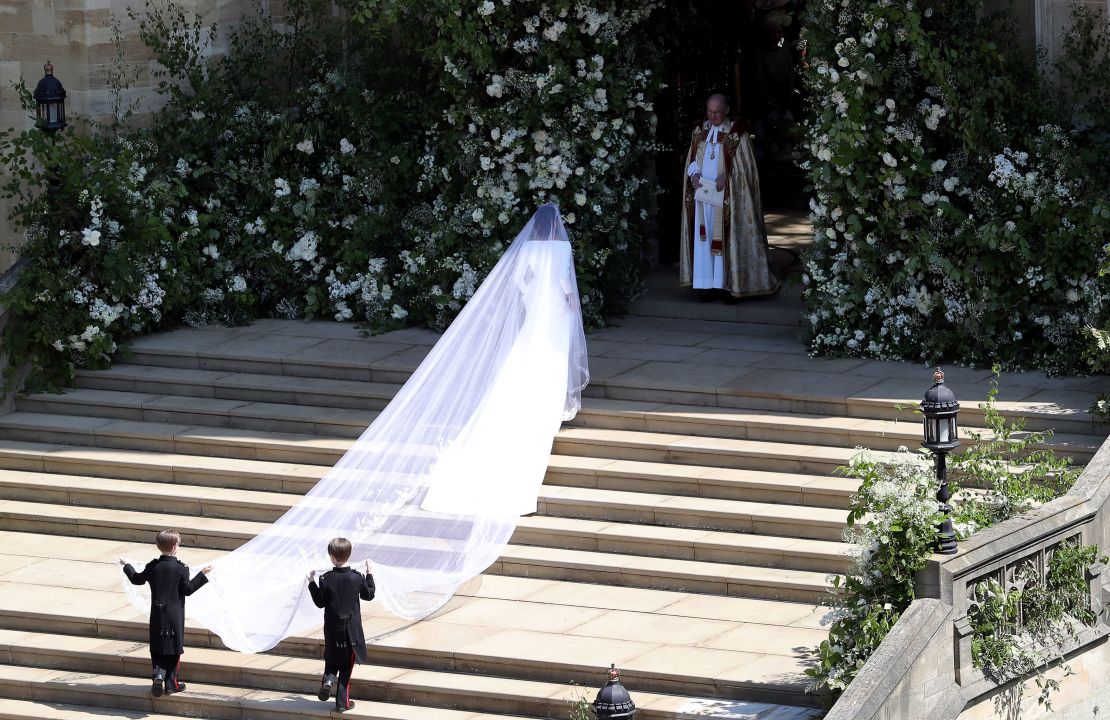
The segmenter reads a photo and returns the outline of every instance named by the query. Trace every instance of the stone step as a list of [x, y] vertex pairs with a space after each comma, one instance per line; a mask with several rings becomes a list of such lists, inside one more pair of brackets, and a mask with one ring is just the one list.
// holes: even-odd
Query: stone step
[[[614, 552], [510, 544], [487, 573], [606, 584], [634, 587], [666, 589], [781, 600], [819, 602], [828, 595], [827, 572], [622, 554]], [[9, 500], [0, 502], [0, 530], [135, 542], [150, 538], [164, 527], [175, 527], [184, 534], [183, 545], [226, 550], [235, 549], [266, 527], [264, 523], [163, 513], [133, 511]], [[399, 538], [396, 547], [409, 549], [420, 545], [419, 539]], [[625, 542], [645, 542], [643, 538], [632, 537]]]
[[[900, 446], [917, 447], [921, 441], [920, 420], [886, 420], [698, 405], [663, 404], [643, 401], [588, 398], [572, 424], [576, 426], [819, 445], [895, 450]], [[275, 375], [247, 374], [123, 364], [102, 371], [78, 371], [78, 388], [163, 396], [176, 395], [269, 404], [381, 410], [401, 386], [392, 384]], [[1100, 443], [1095, 435], [1057, 434], [1051, 441], [1036, 448], [1050, 447], [1081, 465], [1087, 463]], [[988, 438], [993, 435], [984, 429], [965, 427], [961, 436], [970, 443], [972, 431]], [[355, 415], [355, 428], [365, 419]], [[217, 403], [213, 409], [222, 411], [226, 405]]]
[[[928, 386], [929, 368], [859, 359], [824, 361], [809, 359], [791, 330], [729, 322], [669, 321], [664, 318], [631, 317], [588, 337], [594, 373], [585, 394], [593, 397], [890, 420], [896, 418], [915, 425], [919, 420], [913, 412]], [[404, 383], [439, 336], [428, 331], [410, 330], [364, 339], [351, 327], [301, 330], [286, 321], [260, 321], [247, 328], [180, 330], [135, 339], [127, 364], [241, 373], [365, 381], [389, 384]], [[1025, 417], [1030, 430], [1055, 429], [1058, 433], [1107, 435], [1110, 426], [1085, 410], [1097, 393], [1083, 390], [1089, 382], [1061, 385], [1033, 374], [1003, 377], [998, 409], [1009, 417]], [[945, 367], [955, 391], [962, 401], [961, 418], [966, 426], [982, 424], [983, 411], [977, 405], [986, 398], [988, 371]], [[691, 346], [695, 354], [708, 350], [737, 356], [731, 365], [636, 360], [644, 356], [624, 346], [646, 343]], [[744, 355], [760, 357], [756, 364], [738, 359]], [[756, 329], [774, 329], [772, 336]]]
[[[170, 452], [185, 452], [236, 458], [256, 458], [298, 463], [333, 465], [351, 445], [351, 440], [244, 428], [228, 428], [189, 424], [186, 417], [181, 424], [22, 411], [0, 417], [0, 437], [16, 440], [79, 444]], [[782, 473], [794, 475], [832, 475], [856, 453], [855, 449], [616, 430], [570, 427], [561, 429], [552, 446], [556, 455]], [[879, 450], [877, 457], [890, 456]]]
[[399, 384], [361, 381], [188, 369], [119, 363], [105, 370], [78, 370], [76, 377], [76, 388], [162, 395], [178, 395], [259, 402], [371, 410], [380, 410], [389, 402], [400, 388]]
[[[587, 684], [610, 662], [617, 663], [632, 691], [816, 706], [820, 699], [805, 693], [808, 648], [814, 647], [826, 634], [818, 622], [824, 611], [810, 604], [487, 575], [466, 584], [443, 610], [416, 624], [392, 616], [378, 603], [363, 604], [363, 618], [372, 665], [503, 677], [566, 685], [571, 679]], [[108, 639], [133, 642], [135, 658], [146, 657], [147, 611], [134, 609], [120, 590], [121, 576], [115, 557], [144, 558], [153, 551], [149, 542], [135, 543], [0, 531], [0, 576], [0, 640], [20, 631], [84, 636], [90, 639], [68, 645], [73, 649], [91, 648]], [[319, 631], [288, 637], [268, 654], [241, 658], [243, 669], [265, 669], [258, 663], [275, 654], [319, 661], [322, 639]], [[190, 621], [186, 626], [187, 665], [201, 648], [222, 648], [218, 638]], [[217, 558], [219, 551], [184, 547], [180, 555], [194, 567]]]
[[[646, 462], [678, 464], [814, 475], [831, 475], [840, 467], [846, 466], [857, 450], [844, 448], [712, 437], [700, 437], [669, 433], [657, 433], [571, 427], [560, 430], [553, 445], [553, 452], [562, 455], [574, 455]], [[888, 458], [893, 453], [878, 451], [873, 454], [879, 459]]]
[[16, 399], [16, 410], [32, 413], [104, 418], [149, 422], [187, 424], [200, 426], [302, 433], [333, 437], [358, 438], [377, 415], [375, 411], [260, 402], [179, 395], [163, 395], [81, 388], [65, 390], [60, 393], [41, 393], [21, 396]]
[[[218, 720], [238, 720], [249, 717], [255, 720], [287, 720], [310, 717], [334, 717], [334, 701], [325, 703], [310, 695], [190, 682], [187, 691], [178, 696], [151, 697], [149, 676], [141, 677], [0, 664], [0, 697], [18, 700], [98, 707], [175, 717], [212, 718]], [[363, 700], [343, 717], [371, 720], [507, 720], [520, 717], [507, 714], [490, 714]]]
[[[574, 488], [541, 488], [538, 515], [521, 518], [512, 541], [519, 544], [828, 572], [844, 573], [850, 565], [849, 546], [839, 541], [845, 524], [845, 511], [810, 508], [781, 508], [754, 503], [690, 498], [671, 498], [634, 493]], [[6, 470], [0, 477], [0, 500], [158, 513], [166, 504], [167, 488], [160, 483]], [[173, 485], [174, 512], [201, 517], [270, 523], [302, 498], [298, 495], [185, 485]]]
[[[351, 697], [355, 700], [410, 706], [417, 718], [428, 708], [484, 713], [550, 717], [565, 717], [573, 703], [594, 690], [587, 684], [599, 684], [599, 678], [579, 677], [576, 685], [371, 664], [358, 666], [352, 676]], [[13, 665], [106, 675], [117, 674], [130, 678], [142, 678], [150, 674], [149, 657], [144, 646], [131, 641], [69, 636], [42, 632], [0, 632], [0, 657], [7, 651]], [[194, 683], [229, 685], [240, 690], [262, 690], [298, 695], [314, 695], [319, 686], [322, 663], [316, 659], [269, 654], [257, 656], [245, 666], [239, 653], [211, 648], [188, 648], [184, 680], [191, 687], [179, 699], [188, 700]], [[693, 720], [697, 718], [812, 718], [818, 713], [813, 709], [741, 701], [725, 702], [711, 698], [636, 692], [637, 716], [646, 720]]]
[[[40, 470], [48, 464], [52, 472], [109, 477], [145, 479], [282, 492], [306, 492], [344, 452], [350, 441], [257, 431], [241, 431], [17, 412], [0, 417], [0, 468]], [[844, 508], [859, 483], [851, 478], [769, 472], [693, 465], [667, 464], [575, 456], [551, 455], [545, 486], [573, 486], [832, 508]], [[148, 453], [160, 452], [167, 456], [159, 462]], [[253, 465], [256, 458], [269, 465]]]
[[[901, 447], [918, 448], [922, 440], [921, 420], [875, 419], [739, 408], [655, 403], [642, 401], [588, 398], [572, 424], [579, 427], [697, 436], [848, 448], [866, 447], [873, 450], [894, 451]], [[1074, 464], [1087, 465], [1105, 438], [1095, 434], [1074, 434], [1055, 433], [1047, 442], [1030, 445], [1036, 449], [1051, 449], [1059, 456], [1071, 458]], [[962, 426], [960, 436], [965, 446], [976, 442], [976, 434], [980, 440], [992, 440], [996, 435], [985, 428]], [[1013, 434], [1014, 439], [1029, 435], [1029, 430]]]

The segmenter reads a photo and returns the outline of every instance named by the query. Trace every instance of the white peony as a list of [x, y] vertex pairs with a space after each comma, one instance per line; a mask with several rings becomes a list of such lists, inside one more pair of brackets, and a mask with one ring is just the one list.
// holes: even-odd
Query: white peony
[[306, 139], [296, 144], [295, 146], [297, 150], [306, 154], [311, 155], [314, 151], [314, 147], [313, 143], [311, 139]]
[[340, 152], [345, 155], [355, 154], [357, 148], [346, 138], [342, 138], [340, 142]]
[[82, 231], [82, 244], [93, 247], [100, 245], [101, 231], [87, 228]]

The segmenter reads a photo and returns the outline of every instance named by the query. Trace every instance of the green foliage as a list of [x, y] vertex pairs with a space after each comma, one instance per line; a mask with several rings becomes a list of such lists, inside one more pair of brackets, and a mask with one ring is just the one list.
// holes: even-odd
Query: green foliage
[[[856, 454], [842, 473], [860, 480], [860, 487], [850, 501], [846, 539], [855, 546], [856, 566], [851, 574], [833, 577], [832, 611], [821, 621], [830, 626], [829, 638], [818, 647], [818, 666], [805, 671], [814, 681], [810, 689], [826, 692], [833, 703], [851, 682], [914, 598], [914, 580], [933, 551], [937, 527], [944, 518], [936, 501], [937, 486], [933, 461], [928, 452], [911, 453], [902, 448], [892, 461], [882, 461], [864, 450]], [[961, 482], [950, 480], [952, 520], [960, 538], [1067, 493], [1079, 474], [1066, 458], [1057, 458], [1051, 449], [1040, 448], [1051, 436], [1051, 432], [1025, 433], [1022, 421], [1007, 421], [996, 409], [998, 367], [985, 403], [981, 404], [988, 432], [971, 432], [971, 441], [950, 463]], [[1052, 588], [1074, 588], [1074, 568], [1066, 553], [1059, 558]], [[1007, 601], [1005, 595], [995, 598], [1002, 612]]]
[[842, 473], [860, 480], [860, 488], [851, 500], [846, 539], [856, 545], [856, 567], [854, 573], [833, 577], [834, 608], [822, 622], [831, 624], [829, 638], [819, 646], [817, 666], [806, 671], [814, 680], [813, 689], [830, 691], [833, 700], [846, 688], [913, 599], [914, 578], [932, 551], [936, 527], [942, 519], [935, 496], [938, 487], [928, 457], [903, 451], [893, 464], [883, 463], [864, 451], [854, 456], [849, 466], [841, 469]]
[[[104, 367], [121, 339], [150, 330], [187, 302], [194, 291], [192, 276], [195, 245], [183, 219], [172, 211], [186, 192], [178, 178], [148, 171], [155, 148], [141, 132], [130, 138], [119, 138], [108, 127], [89, 134], [0, 131], [0, 163], [7, 171], [0, 194], [14, 200], [15, 215], [22, 220], [28, 239], [19, 249], [26, 263], [17, 284], [2, 298], [10, 316], [2, 340], [13, 366], [30, 365], [32, 387], [70, 382], [77, 367]], [[25, 109], [34, 110], [34, 101], [21, 85]]]
[[1092, 607], [1087, 572], [1094, 563], [1106, 561], [1096, 546], [1082, 546], [1076, 541], [1069, 541], [1052, 548], [1043, 577], [1034, 561], [1026, 562], [1017, 569], [1013, 581], [1005, 586], [996, 579], [989, 579], [975, 585], [968, 609], [968, 621], [972, 629], [973, 664], [995, 680], [1003, 682], [1034, 673], [1039, 690], [1038, 702], [1051, 711], [1051, 694], [1059, 688], [1059, 683], [1044, 674], [1049, 664], [1063, 660], [1061, 653], [1069, 641], [1077, 640], [1079, 627], [1094, 625], [1099, 618]]
[[[595, 326], [622, 310], [641, 288], [645, 252], [638, 227], [651, 191], [641, 169], [653, 136], [650, 101], [659, 86], [649, 45], [631, 39], [644, 32], [654, 4], [612, 3], [599, 7], [562, 0], [542, 6], [485, 2], [472, 14], [444, 0], [421, 6], [419, 20], [408, 2], [345, 3], [355, 22], [339, 19], [324, 0], [292, 0], [278, 24], [261, 15], [230, 28], [207, 28], [179, 6], [151, 3], [131, 16], [154, 56], [163, 104], [149, 130], [126, 130], [120, 101], [117, 122], [79, 134], [67, 129], [50, 138], [35, 130], [0, 133], [3, 194], [16, 199], [13, 217], [28, 237], [20, 252], [31, 263], [4, 301], [12, 310], [4, 342], [13, 367], [31, 363], [33, 383], [55, 386], [71, 381], [75, 367], [103, 367], [120, 341], [163, 324], [243, 323], [256, 316], [331, 318], [382, 331], [413, 323], [443, 329], [460, 310], [538, 203], [560, 204], [575, 251], [585, 321]], [[209, 40], [223, 32], [230, 38], [228, 51], [216, 58]], [[112, 71], [119, 99], [126, 73]]]
[[1099, 78], [1108, 74], [1108, 35], [1085, 6], [1075, 5], [1075, 28], [1058, 63], [1049, 70], [1062, 80], [1046, 82], [1033, 58], [1024, 57], [1015, 43], [998, 41], [1014, 33], [1010, 16], [981, 13], [979, 0], [892, 3], [881, 0], [846, 3], [823, 0], [811, 4], [805, 34], [812, 58], [807, 75], [813, 101], [807, 168], [816, 193], [811, 208], [817, 239], [806, 260], [805, 295], [814, 329], [812, 349], [823, 354], [935, 360], [1040, 368], [1053, 373], [1091, 371], [1084, 359], [1088, 326], [1106, 327], [1110, 313], [1110, 278], [1099, 277], [1099, 258], [1110, 240], [1108, 93], [1085, 76], [1090, 65]]
[[1024, 417], [1009, 421], [996, 409], [999, 369], [996, 365], [986, 402], [980, 404], [987, 432], [970, 432], [971, 443], [953, 459], [954, 478], [951, 482], [954, 526], [960, 539], [968, 538], [977, 530], [1000, 522], [1065, 494], [1074, 484], [1080, 472], [1067, 457], [1058, 457], [1044, 445], [1052, 438], [1052, 431], [1026, 432]]

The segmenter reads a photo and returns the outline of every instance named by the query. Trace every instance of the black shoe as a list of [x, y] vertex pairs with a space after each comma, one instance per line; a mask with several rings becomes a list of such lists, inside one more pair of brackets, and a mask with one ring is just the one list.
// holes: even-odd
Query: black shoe
[[354, 708], [356, 704], [352, 701], [349, 701], [345, 707], [341, 706], [337, 706], [334, 710], [338, 713], [343, 713], [348, 711]]
[[154, 672], [152, 679], [151, 693], [153, 697], [160, 697], [163, 693], [163, 686], [165, 678], [165, 673], [162, 669]]
[[324, 677], [319, 691], [318, 692], [318, 699], [322, 701], [326, 701], [330, 699], [331, 694], [336, 682], [336, 676], [328, 674]]
[[166, 686], [165, 693], [166, 695], [170, 695], [182, 692], [187, 688], [185, 683], [178, 682], [176, 687], [169, 685]]
[[704, 290], [699, 293], [697, 299], [699, 303], [707, 303], [715, 301], [717, 299], [716, 295], [713, 291], [709, 290]]

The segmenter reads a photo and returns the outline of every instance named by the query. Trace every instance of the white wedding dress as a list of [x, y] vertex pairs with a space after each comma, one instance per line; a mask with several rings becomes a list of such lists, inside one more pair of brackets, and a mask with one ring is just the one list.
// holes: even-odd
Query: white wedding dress
[[[377, 585], [377, 600], [400, 618], [421, 619], [444, 605], [461, 585], [482, 572], [500, 556], [516, 528], [518, 516], [535, 511], [554, 436], [563, 420], [574, 417], [589, 378], [585, 342], [571, 250], [558, 210], [547, 204], [541, 207], [505, 252], [462, 312], [384, 411], [315, 487], [280, 519], [242, 547], [215, 561], [209, 585], [188, 599], [186, 616], [217, 633], [228, 647], [245, 652], [265, 651], [287, 636], [319, 626], [322, 617], [306, 592], [306, 573], [330, 568], [325, 547], [332, 537], [343, 536], [353, 541], [352, 567], [370, 559]], [[145, 612], [150, 607], [145, 588], [123, 583], [134, 604]]]

